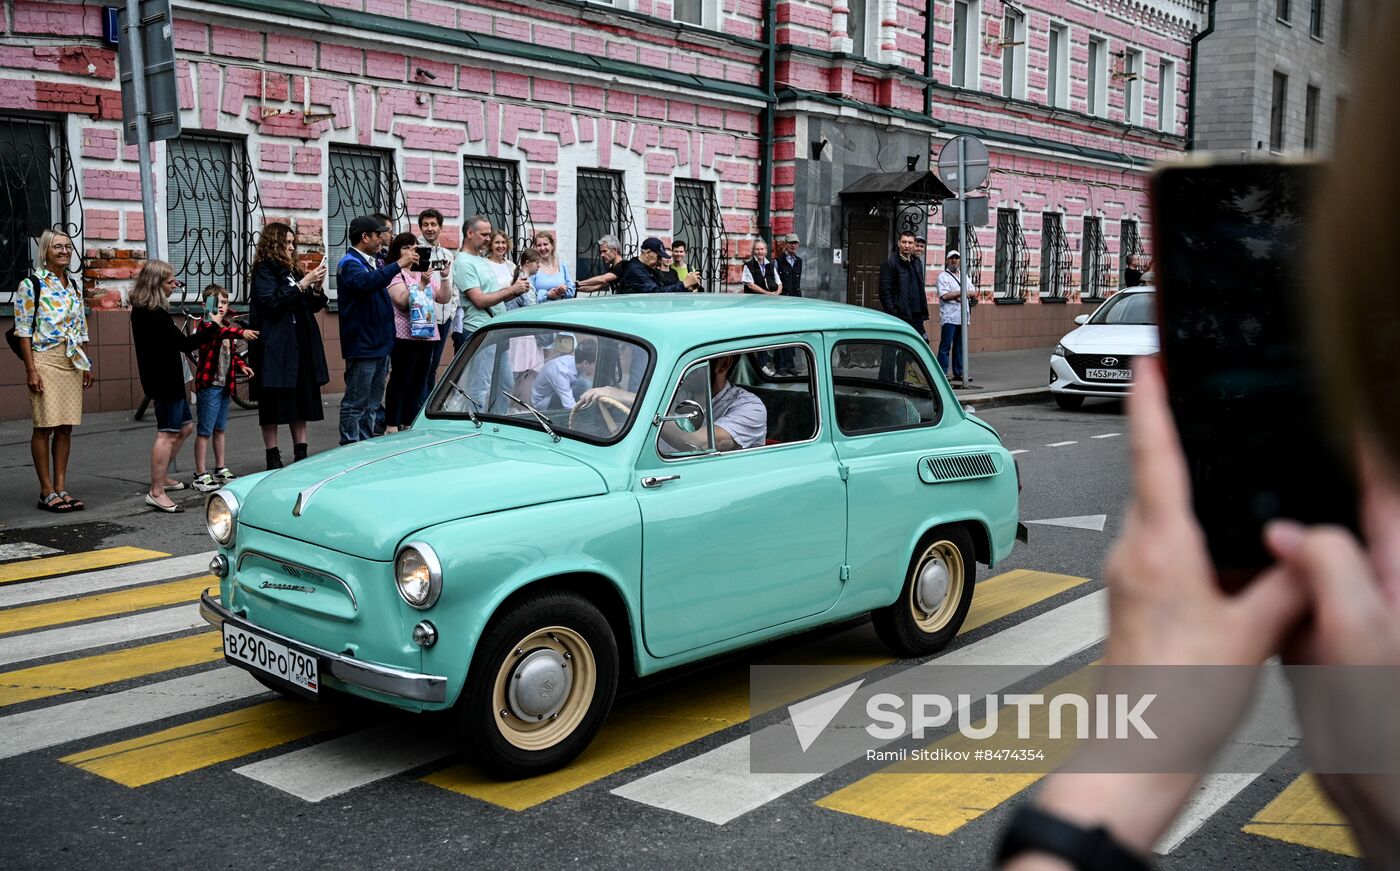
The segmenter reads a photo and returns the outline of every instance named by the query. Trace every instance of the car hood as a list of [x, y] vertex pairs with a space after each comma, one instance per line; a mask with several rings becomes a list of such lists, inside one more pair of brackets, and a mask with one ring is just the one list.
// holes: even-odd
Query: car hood
[[240, 523], [368, 559], [390, 560], [403, 537], [417, 530], [456, 519], [535, 504], [604, 494], [607, 489], [603, 479], [592, 467], [553, 448], [515, 440], [485, 431], [429, 428], [413, 430], [327, 451], [266, 476], [247, 493], [240, 509]]
[[1065, 336], [1060, 342], [1068, 352], [1083, 354], [1115, 354], [1123, 356], [1137, 356], [1157, 353], [1159, 349], [1159, 338], [1158, 327], [1154, 325], [1128, 325], [1124, 324], [1102, 325], [1087, 324], [1079, 327]]

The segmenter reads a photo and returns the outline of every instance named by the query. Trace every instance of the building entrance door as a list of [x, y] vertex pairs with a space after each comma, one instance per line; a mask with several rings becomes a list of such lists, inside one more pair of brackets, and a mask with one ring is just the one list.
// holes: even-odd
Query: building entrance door
[[889, 256], [891, 249], [890, 233], [887, 219], [860, 221], [852, 220], [849, 230], [849, 251], [847, 300], [849, 304], [881, 310], [879, 295], [879, 273], [881, 265]]

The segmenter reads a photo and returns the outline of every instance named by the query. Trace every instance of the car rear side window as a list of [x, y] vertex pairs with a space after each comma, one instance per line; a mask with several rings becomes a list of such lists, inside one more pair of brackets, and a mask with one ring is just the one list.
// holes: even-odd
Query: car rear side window
[[847, 341], [836, 344], [832, 356], [832, 371], [837, 425], [844, 434], [856, 435], [933, 425], [941, 418], [941, 403], [928, 370], [913, 349], [901, 343], [888, 341]]

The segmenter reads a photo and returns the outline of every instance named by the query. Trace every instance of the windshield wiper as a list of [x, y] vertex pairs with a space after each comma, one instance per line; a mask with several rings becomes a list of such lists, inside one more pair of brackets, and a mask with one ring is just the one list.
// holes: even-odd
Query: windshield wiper
[[480, 404], [456, 383], [448, 380], [447, 385], [468, 401], [466, 408], [466, 412], [470, 420], [479, 428], [483, 425], [472, 408], [472, 406], [480, 407]]
[[508, 391], [502, 391], [505, 396], [527, 410], [534, 416], [544, 429], [552, 438], [555, 443], [561, 442], [561, 438], [554, 430], [544, 414], [529, 403], [517, 397]]

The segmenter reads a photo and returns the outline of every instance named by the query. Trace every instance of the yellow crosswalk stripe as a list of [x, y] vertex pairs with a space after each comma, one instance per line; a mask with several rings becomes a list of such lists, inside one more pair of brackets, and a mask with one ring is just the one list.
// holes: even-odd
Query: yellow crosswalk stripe
[[[867, 776], [817, 801], [817, 806], [934, 835], [949, 835], [1036, 783], [1045, 774], [1038, 772], [927, 772], [930, 763], [900, 762]], [[996, 738], [976, 741], [956, 733], [930, 745], [935, 750], [974, 752], [986, 748], [1031, 747], [1036, 743], [1016, 741], [1017, 719], [1004, 709], [999, 712]], [[1069, 692], [1087, 694], [1092, 693], [1094, 674], [1087, 666], [1039, 691], [1047, 697]], [[1034, 709], [1029, 721], [1031, 736], [1047, 734], [1048, 711], [1042, 706]], [[1035, 766], [1053, 767], [1053, 760]]]
[[1258, 813], [1241, 829], [1246, 833], [1342, 855], [1359, 858], [1362, 854], [1345, 819], [1324, 793], [1318, 780], [1312, 774], [1303, 774], [1295, 780]]
[[63, 757], [61, 761], [129, 787], [138, 787], [260, 751], [335, 728], [342, 723], [343, 715], [338, 707], [300, 700], [276, 700], [163, 730], [136, 738]]
[[8, 609], [0, 612], [0, 635], [144, 610], [169, 605], [197, 601], [201, 592], [207, 588], [218, 586], [218, 581], [212, 574], [200, 577], [105, 593], [67, 600]]
[[0, 707], [104, 685], [156, 673], [222, 659], [222, 638], [218, 633], [205, 632], [200, 634], [72, 660], [0, 673]]
[[135, 547], [121, 546], [85, 552], [0, 564], [0, 584], [89, 570], [101, 569], [169, 556], [167, 553]]
[[[424, 782], [519, 812], [723, 729], [746, 721], [749, 717], [748, 664], [737, 664], [697, 683], [670, 690], [615, 710], [590, 747], [566, 769], [529, 780], [504, 783], [485, 778], [469, 765], [455, 765], [423, 777]], [[879, 645], [867, 625], [829, 638], [818, 640], [764, 661], [768, 664], [795, 663], [841, 667], [820, 669], [821, 686], [794, 687], [793, 700], [824, 688], [846, 671], [852, 676], [894, 661]], [[1083, 583], [1088, 579], [1018, 569], [979, 583], [963, 632], [968, 632]]]

